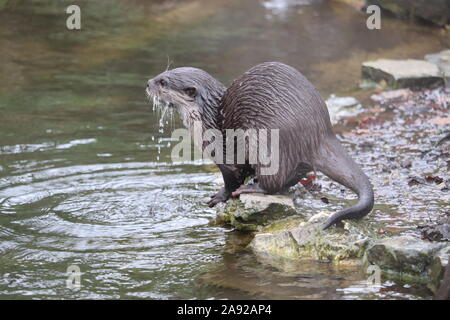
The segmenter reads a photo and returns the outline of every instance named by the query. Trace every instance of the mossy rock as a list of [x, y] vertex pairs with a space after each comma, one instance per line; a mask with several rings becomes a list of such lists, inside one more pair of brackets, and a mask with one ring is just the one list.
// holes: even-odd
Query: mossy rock
[[270, 224], [271, 222], [278, 221], [287, 217], [303, 217], [303, 215], [297, 211], [291, 198], [287, 196], [279, 195], [242, 194], [239, 199], [231, 199], [224, 204], [218, 206], [217, 213], [217, 218], [219, 222], [230, 224], [236, 229], [242, 231], [257, 231]]
[[277, 260], [283, 259], [318, 260], [339, 263], [343, 261], [354, 263], [359, 263], [370, 243], [378, 238], [376, 232], [376, 228], [372, 226], [372, 230], [368, 232], [367, 222], [346, 222], [343, 227], [334, 227], [325, 231], [321, 228], [330, 214], [323, 212], [312, 217], [306, 222], [298, 220], [288, 219], [282, 222], [278, 222], [264, 228], [256, 234], [249, 246], [256, 254], [262, 256], [266, 261], [271, 258]]
[[380, 60], [364, 62], [362, 65], [362, 75], [364, 79], [376, 82], [378, 83], [384, 81], [388, 84], [388, 86], [394, 89], [407, 87], [412, 89], [431, 88], [444, 85], [444, 78], [438, 67], [434, 64], [428, 61], [411, 59], [403, 60], [380, 59]]
[[450, 254], [450, 242], [429, 242], [410, 236], [397, 236], [399, 237], [388, 238], [375, 243], [366, 250], [365, 263], [375, 265], [380, 268], [383, 277], [403, 283], [425, 285], [433, 291], [436, 291], [444, 272], [445, 268], [448, 263], [448, 258]]

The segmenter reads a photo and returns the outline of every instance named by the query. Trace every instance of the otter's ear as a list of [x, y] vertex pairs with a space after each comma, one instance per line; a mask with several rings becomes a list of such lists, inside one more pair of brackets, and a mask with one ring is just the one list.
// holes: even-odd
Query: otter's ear
[[197, 91], [195, 87], [187, 87], [189, 88], [185, 88], [184, 91], [186, 94], [192, 98], [195, 98], [197, 94]]

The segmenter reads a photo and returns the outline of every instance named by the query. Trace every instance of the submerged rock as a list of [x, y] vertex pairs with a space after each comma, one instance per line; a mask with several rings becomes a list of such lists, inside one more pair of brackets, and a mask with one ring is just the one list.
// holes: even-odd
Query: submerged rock
[[444, 80], [438, 66], [433, 63], [427, 61], [410, 59], [406, 60], [398, 60], [380, 59], [380, 60], [364, 62], [362, 65], [362, 74], [365, 79], [377, 82], [386, 81], [388, 85], [394, 88], [402, 88], [406, 87], [413, 88], [436, 87], [444, 84]]

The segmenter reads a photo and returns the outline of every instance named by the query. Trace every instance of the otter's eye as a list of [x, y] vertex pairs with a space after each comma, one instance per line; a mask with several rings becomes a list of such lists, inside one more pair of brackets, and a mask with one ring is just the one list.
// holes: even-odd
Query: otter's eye
[[158, 83], [161, 87], [165, 87], [167, 83], [166, 82], [164, 79], [160, 79], [158, 82]]
[[196, 88], [192, 87], [187, 87], [189, 88], [185, 88], [184, 91], [186, 94], [192, 98], [195, 98], [197, 92]]

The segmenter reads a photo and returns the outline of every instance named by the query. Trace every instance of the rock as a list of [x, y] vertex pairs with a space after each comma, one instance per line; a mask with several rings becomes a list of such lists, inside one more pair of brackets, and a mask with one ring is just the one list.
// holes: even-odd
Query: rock
[[405, 60], [396, 60], [380, 59], [380, 60], [364, 62], [362, 65], [362, 74], [363, 78], [377, 82], [386, 81], [388, 85], [394, 88], [402, 88], [407, 87], [415, 89], [417, 88], [432, 87], [440, 86], [444, 84], [444, 80], [438, 67], [434, 64], [430, 62], [422, 60], [415, 60], [411, 59]]
[[444, 26], [450, 23], [450, 10], [448, 0], [435, 0], [431, 1], [427, 0], [367, 0], [367, 5], [375, 4], [389, 11], [402, 18], [413, 17], [417, 17], [431, 22], [439, 26]]
[[448, 242], [437, 254], [433, 262], [430, 275], [430, 281], [426, 284], [430, 290], [435, 293], [444, 285], [446, 285], [444, 277], [446, 271], [449, 267], [450, 255], [450, 246]]
[[365, 259], [366, 263], [370, 265], [375, 265], [380, 268], [384, 277], [410, 284], [420, 284], [427, 285], [431, 290], [435, 291], [442, 276], [445, 268], [448, 263], [448, 252], [450, 252], [450, 243], [439, 243], [427, 242], [411, 236], [397, 236], [399, 237], [387, 238], [373, 244], [367, 249]]
[[326, 100], [326, 104], [328, 108], [330, 116], [330, 119], [333, 124], [337, 123], [339, 119], [350, 116], [354, 116], [363, 111], [361, 105], [359, 101], [353, 97], [339, 97], [332, 95]]
[[400, 164], [402, 168], [411, 168], [412, 166], [412, 160], [410, 159], [404, 159], [400, 162], [402, 163]]
[[371, 225], [368, 221], [362, 222], [349, 221], [344, 223], [344, 228], [334, 228], [324, 231], [322, 230], [322, 226], [330, 214], [323, 212], [313, 216], [306, 222], [299, 220], [287, 220], [283, 222], [277, 222], [263, 229], [256, 234], [249, 246], [263, 261], [274, 266], [280, 266], [285, 259], [330, 261], [330, 262], [351, 264], [360, 263], [366, 248], [372, 240], [377, 238], [375, 232], [369, 230]]
[[241, 194], [239, 199], [231, 199], [224, 204], [218, 205], [217, 215], [219, 222], [223, 222], [228, 223], [235, 227], [235, 229], [245, 231], [256, 231], [267, 225], [271, 222], [290, 216], [303, 217], [295, 209], [293, 201], [290, 197], [282, 195], [243, 194]]
[[389, 103], [407, 100], [412, 94], [412, 91], [408, 89], [399, 89], [397, 90], [393, 90], [381, 92], [382, 93], [372, 95], [370, 98], [374, 101], [380, 103], [384, 103], [388, 102]]
[[[297, 299], [320, 299], [329, 298], [336, 299], [341, 295], [336, 292], [336, 288], [347, 288], [364, 281], [366, 274], [360, 271], [361, 265], [350, 266], [343, 268], [339, 266], [330, 266], [324, 263], [311, 261], [307, 263], [290, 261], [284, 265], [283, 272], [275, 271], [269, 266], [258, 262], [250, 252], [242, 252], [238, 255], [228, 255], [223, 259], [211, 263], [205, 271], [197, 278], [199, 282], [205, 285], [237, 292], [246, 292], [256, 299], [276, 299], [280, 300]], [[333, 272], [333, 276], [325, 277], [329, 272]]]

